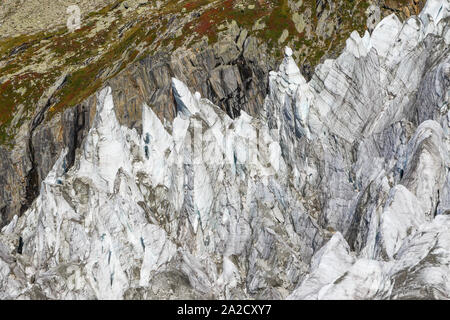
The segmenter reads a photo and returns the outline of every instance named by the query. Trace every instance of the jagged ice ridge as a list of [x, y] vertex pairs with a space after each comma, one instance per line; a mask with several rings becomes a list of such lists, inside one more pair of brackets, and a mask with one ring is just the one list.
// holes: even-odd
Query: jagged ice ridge
[[[97, 116], [72, 168], [66, 168], [64, 152], [41, 186], [40, 194], [29, 210], [6, 226], [0, 234], [0, 298], [103, 299], [199, 298], [358, 299], [450, 298], [450, 175], [449, 171], [450, 5], [449, 0], [429, 0], [421, 14], [401, 23], [394, 14], [382, 20], [371, 34], [352, 34], [343, 53], [335, 60], [327, 60], [317, 68], [310, 82], [304, 81], [288, 47], [278, 72], [270, 72], [269, 91], [259, 117], [253, 118], [244, 112], [234, 119], [176, 79], [171, 80], [179, 114], [171, 124], [163, 123], [147, 105], [143, 106], [142, 135], [117, 123], [110, 87], [98, 93]], [[20, 250], [15, 246], [20, 237]]]

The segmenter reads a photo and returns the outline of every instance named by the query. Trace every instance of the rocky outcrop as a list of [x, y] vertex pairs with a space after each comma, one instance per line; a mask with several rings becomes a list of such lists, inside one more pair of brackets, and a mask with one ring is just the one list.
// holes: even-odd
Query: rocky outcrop
[[240, 29], [236, 26], [223, 36], [221, 40], [212, 46], [203, 41], [192, 48], [180, 48], [171, 53], [161, 52], [143, 59], [131, 66], [118, 77], [107, 82], [113, 90], [119, 122], [131, 128], [136, 127], [140, 131], [141, 111], [141, 106], [143, 102], [151, 106], [161, 120], [170, 122], [176, 117], [176, 108], [171, 89], [171, 76], [180, 79], [224, 110], [233, 118], [239, 116], [241, 109], [252, 115], [256, 115], [260, 106], [263, 102], [267, 91], [267, 75], [275, 66], [275, 59], [267, 55], [267, 47], [254, 37], [247, 37], [245, 29]]
[[114, 2], [116, 0], [83, 0], [74, 2], [65, 0], [4, 0], [0, 9], [0, 38], [5, 37], [13, 37], [18, 35], [27, 33], [29, 34], [39, 32], [43, 30], [49, 30], [62, 25], [66, 25], [69, 15], [67, 12], [68, 7], [75, 4], [80, 8], [80, 14], [84, 16], [91, 12]]

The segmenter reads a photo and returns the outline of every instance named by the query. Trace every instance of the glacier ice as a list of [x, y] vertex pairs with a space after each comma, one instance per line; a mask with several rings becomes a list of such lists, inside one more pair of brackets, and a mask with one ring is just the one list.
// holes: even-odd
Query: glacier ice
[[[395, 15], [387, 16], [369, 34], [352, 33], [342, 54], [335, 60], [327, 60], [316, 69], [310, 82], [305, 81], [288, 47], [278, 71], [270, 72], [268, 94], [258, 116], [253, 118], [244, 112], [235, 119], [176, 79], [172, 79], [173, 93], [177, 103], [177, 116], [170, 125], [164, 125], [148, 105], [142, 105], [142, 134], [120, 125], [116, 117], [111, 90], [108, 86], [98, 93], [97, 113], [92, 127], [69, 170], [65, 169], [62, 154], [41, 186], [40, 195], [21, 217], [16, 217], [0, 232], [0, 299], [125, 299], [184, 298], [361, 299], [450, 298], [450, 196], [449, 21], [449, 0], [429, 0], [421, 14], [402, 23]], [[18, 238], [23, 244], [20, 254], [17, 249]]]

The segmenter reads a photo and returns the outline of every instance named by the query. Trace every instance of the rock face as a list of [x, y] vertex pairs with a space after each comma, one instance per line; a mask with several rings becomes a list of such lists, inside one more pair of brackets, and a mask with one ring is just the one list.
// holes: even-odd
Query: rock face
[[[248, 87], [254, 100], [244, 108], [236, 90], [247, 80], [237, 62], [218, 66], [213, 63], [214, 52], [191, 63], [211, 63], [210, 72], [189, 78], [184, 71], [187, 64], [163, 65], [150, 69], [162, 79], [157, 88], [172, 91], [174, 110], [150, 108], [151, 101], [135, 98], [132, 109], [122, 109], [131, 102], [120, 97], [130, 84], [123, 82], [111, 83], [88, 102], [97, 107], [73, 109], [54, 121], [69, 121], [68, 131], [35, 130], [33, 146], [45, 135], [58, 135], [71, 146], [58, 153], [51, 146], [41, 149], [27, 166], [45, 162], [45, 157], [58, 158], [54, 166], [34, 174], [42, 181], [38, 197], [21, 217], [16, 216], [0, 233], [0, 298], [105, 299], [199, 298], [362, 299], [450, 298], [450, 210], [449, 133], [450, 41], [448, 0], [428, 0], [422, 13], [401, 23], [395, 15], [388, 16], [362, 37], [355, 32], [348, 40], [344, 52], [335, 60], [327, 60], [317, 68], [309, 83], [304, 79], [288, 47], [278, 71], [269, 73], [267, 96], [258, 108], [262, 85], [255, 81], [256, 68], [250, 70], [252, 82]], [[148, 72], [136, 79], [137, 86], [146, 91]], [[250, 40], [244, 40], [242, 48], [245, 57]], [[230, 100], [230, 109], [216, 105]], [[12, 164], [2, 161], [7, 169]]]
[[98, 8], [114, 2], [114, 0], [79, 0], [75, 2], [64, 0], [3, 0], [0, 9], [0, 27], [1, 37], [10, 37], [25, 33], [32, 33], [53, 28], [57, 26], [66, 24], [68, 17], [67, 8], [71, 5], [76, 4], [80, 9], [80, 14], [85, 15], [91, 11]]

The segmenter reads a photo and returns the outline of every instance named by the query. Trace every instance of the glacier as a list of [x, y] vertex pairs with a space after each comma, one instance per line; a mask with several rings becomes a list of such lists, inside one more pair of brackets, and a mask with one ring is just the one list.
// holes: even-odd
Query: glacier
[[178, 114], [172, 123], [162, 122], [148, 105], [142, 105], [142, 134], [120, 125], [116, 117], [111, 88], [105, 87], [98, 93], [96, 117], [72, 167], [67, 168], [63, 152], [41, 186], [39, 197], [21, 217], [16, 216], [0, 233], [0, 299], [387, 299], [450, 299], [450, 57], [450, 2], [446, 0], [428, 0], [421, 14], [402, 23], [394, 14], [383, 19], [370, 34], [352, 33], [342, 54], [319, 65], [309, 82], [305, 80], [287, 47], [279, 70], [270, 72], [268, 94], [257, 118], [243, 112], [235, 119], [175, 78], [171, 81]]

